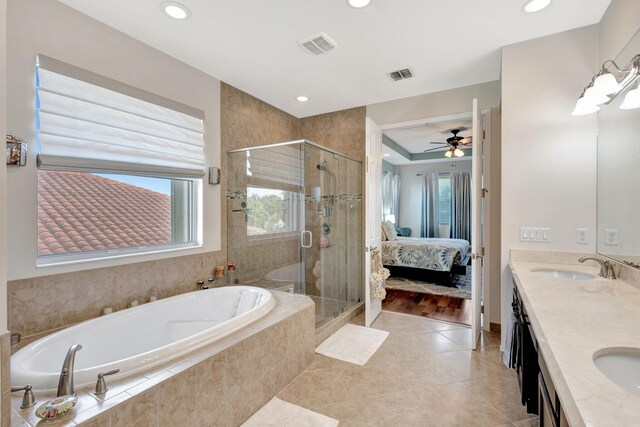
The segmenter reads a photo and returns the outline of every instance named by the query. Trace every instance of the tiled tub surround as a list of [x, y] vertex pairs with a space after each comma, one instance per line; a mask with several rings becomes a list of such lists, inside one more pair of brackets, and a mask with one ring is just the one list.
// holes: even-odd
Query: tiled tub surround
[[[79, 401], [71, 414], [46, 425], [129, 426], [235, 426], [239, 425], [285, 387], [312, 363], [314, 348], [314, 310], [312, 301], [306, 296], [275, 292], [276, 305], [271, 312], [261, 319], [213, 344], [167, 364], [117, 381], [108, 382], [109, 391], [99, 399], [92, 394], [93, 386], [77, 390]], [[12, 395], [12, 425], [20, 426], [35, 425], [39, 420], [34, 414], [34, 409], [20, 410], [21, 393]], [[37, 400], [41, 403], [53, 396], [36, 394]]]
[[[598, 277], [599, 268], [591, 265], [577, 264], [576, 254], [557, 254], [558, 262], [549, 262], [549, 253], [534, 253], [522, 251], [513, 251], [511, 265], [514, 278], [528, 314], [541, 351], [549, 370], [565, 413], [572, 427], [587, 426], [636, 426], [640, 417], [640, 399], [616, 385], [599, 371], [593, 361], [594, 353], [602, 348], [613, 347], [640, 347], [640, 310], [640, 288], [622, 280], [609, 280]], [[589, 280], [565, 280], [538, 276], [530, 271], [535, 268], [568, 269], [590, 273], [597, 278]]]
[[148, 302], [151, 296], [163, 298], [196, 290], [198, 279], [206, 280], [212, 273], [216, 265], [223, 265], [226, 259], [220, 251], [201, 254], [171, 258], [119, 266], [12, 281], [8, 281], [8, 327], [11, 332], [19, 333], [24, 337], [68, 326], [82, 321], [100, 316], [102, 308], [111, 307], [116, 311], [126, 308], [134, 299], [141, 303]]

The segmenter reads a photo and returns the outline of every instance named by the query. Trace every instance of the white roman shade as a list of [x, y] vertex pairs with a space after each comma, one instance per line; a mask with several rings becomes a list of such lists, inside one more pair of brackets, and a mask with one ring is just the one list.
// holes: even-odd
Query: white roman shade
[[37, 118], [39, 150], [38, 159], [39, 167], [45, 169], [91, 171], [153, 175], [200, 177], [204, 175], [205, 167], [203, 147], [203, 122], [204, 114], [200, 111], [43, 56], [39, 54], [37, 73]]
[[255, 182], [264, 184], [270, 182], [290, 185], [300, 187], [304, 185], [304, 171], [302, 146], [299, 143], [294, 145], [282, 145], [269, 148], [265, 148], [250, 150], [246, 150], [247, 162], [247, 174], [249, 178], [249, 182]]

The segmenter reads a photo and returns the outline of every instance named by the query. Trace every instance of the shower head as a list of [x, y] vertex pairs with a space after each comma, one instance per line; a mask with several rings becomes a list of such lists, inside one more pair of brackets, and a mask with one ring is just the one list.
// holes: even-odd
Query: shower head
[[323, 171], [327, 173], [331, 176], [335, 178], [335, 175], [329, 170], [325, 164], [318, 164], [317, 167], [318, 170]]

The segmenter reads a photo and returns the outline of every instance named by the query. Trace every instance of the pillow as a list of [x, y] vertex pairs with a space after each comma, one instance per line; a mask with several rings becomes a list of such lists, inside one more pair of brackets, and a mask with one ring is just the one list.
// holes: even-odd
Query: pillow
[[386, 236], [387, 240], [392, 241], [396, 239], [397, 235], [395, 227], [390, 221], [384, 221], [382, 224], [383, 231]]
[[381, 230], [381, 241], [386, 241], [388, 240], [385, 232], [384, 227], [382, 227]]

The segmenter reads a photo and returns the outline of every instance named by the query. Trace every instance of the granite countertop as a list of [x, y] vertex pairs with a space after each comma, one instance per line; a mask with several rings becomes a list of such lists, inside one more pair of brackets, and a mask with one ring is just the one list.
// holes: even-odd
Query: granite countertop
[[[640, 348], [640, 289], [622, 280], [609, 280], [598, 277], [599, 267], [579, 264], [573, 265], [515, 260], [511, 259], [511, 269], [542, 354], [548, 367], [566, 416], [571, 426], [605, 427], [640, 426], [640, 398], [621, 388], [599, 371], [593, 361], [594, 352], [607, 347], [631, 347]], [[592, 274], [596, 278], [588, 280], [567, 280], [538, 276], [530, 271], [535, 268], [547, 268], [579, 271]]]

